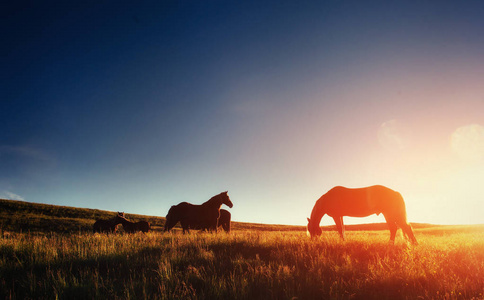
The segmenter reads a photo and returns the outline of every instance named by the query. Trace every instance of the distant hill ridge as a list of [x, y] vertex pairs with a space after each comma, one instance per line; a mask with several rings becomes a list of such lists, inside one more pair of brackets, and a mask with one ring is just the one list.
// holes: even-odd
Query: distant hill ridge
[[[35, 203], [15, 200], [0, 199], [0, 229], [6, 231], [16, 231], [47, 232], [51, 231], [56, 232], [77, 232], [92, 231], [92, 226], [97, 219], [110, 219], [116, 216], [116, 212], [94, 209]], [[165, 217], [144, 216], [126, 213], [126, 217], [131, 220], [145, 220], [157, 226], [163, 226], [165, 221]]]
[[[25, 232], [55, 232], [62, 233], [83, 232], [92, 231], [92, 226], [97, 219], [109, 219], [114, 217], [116, 212], [94, 209], [35, 203], [23, 201], [15, 200], [0, 199], [0, 230], [6, 231]], [[306, 226], [280, 225], [274, 225], [254, 223], [236, 222], [232, 222], [232, 230], [239, 230], [289, 231], [306, 231]], [[134, 221], [143, 220], [150, 222], [153, 226], [153, 230], [157, 231], [161, 231], [165, 222], [165, 217], [138, 215], [125, 212], [127, 218]], [[387, 230], [387, 223], [376, 223], [372, 224], [352, 225], [346, 225], [346, 230]], [[436, 225], [424, 224], [411, 224], [415, 228], [424, 228], [433, 227]], [[334, 230], [335, 226], [325, 226], [322, 230]]]

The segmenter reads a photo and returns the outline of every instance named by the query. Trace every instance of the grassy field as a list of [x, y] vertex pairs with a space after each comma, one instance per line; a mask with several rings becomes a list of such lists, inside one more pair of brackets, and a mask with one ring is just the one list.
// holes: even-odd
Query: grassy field
[[39, 230], [32, 232], [6, 230], [4, 226], [0, 231], [0, 298], [7, 299], [249, 299], [484, 299], [484, 226], [436, 226], [414, 230], [420, 245], [411, 247], [398, 235], [395, 246], [388, 243], [389, 231], [347, 231], [347, 241], [341, 241], [335, 232], [324, 232], [321, 238], [310, 240], [304, 231], [258, 224], [259, 229], [247, 229], [243, 223], [230, 234], [193, 233], [189, 234], [153, 232], [148, 234], [95, 234], [81, 230], [64, 233]]

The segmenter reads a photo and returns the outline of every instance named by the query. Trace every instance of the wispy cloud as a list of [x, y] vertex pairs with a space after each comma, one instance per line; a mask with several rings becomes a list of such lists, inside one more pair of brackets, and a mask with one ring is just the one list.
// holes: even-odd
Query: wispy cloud
[[37, 149], [31, 147], [25, 146], [0, 145], [0, 156], [8, 154], [11, 155], [18, 155], [31, 158], [34, 159], [44, 161], [50, 161], [51, 159], [50, 157], [43, 152]]
[[378, 132], [378, 139], [381, 146], [388, 150], [401, 150], [407, 147], [409, 142], [409, 137], [410, 135], [406, 127], [395, 119], [384, 122], [381, 125]]
[[9, 191], [1, 191], [0, 194], [0, 198], [2, 199], [19, 200], [26, 200], [23, 197], [17, 194], [13, 193]]

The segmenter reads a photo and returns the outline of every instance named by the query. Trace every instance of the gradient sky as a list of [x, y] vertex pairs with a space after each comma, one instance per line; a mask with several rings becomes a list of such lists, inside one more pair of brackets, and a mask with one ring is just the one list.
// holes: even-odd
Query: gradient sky
[[[227, 189], [234, 205], [230, 210], [235, 221], [304, 225], [316, 200], [333, 186], [361, 187], [380, 183], [402, 193], [406, 202], [409, 221], [440, 224], [484, 224], [484, 1], [329, 1], [165, 1], [129, 3], [90, 1], [52, 3], [17, 1], [16, 7], [2, 4], [1, 14], [0, 149], [0, 197], [43, 203], [165, 216], [170, 206], [183, 201], [200, 203]], [[384, 221], [383, 216], [363, 219], [344, 218], [346, 223]], [[332, 218], [324, 217], [321, 224], [333, 224]]]

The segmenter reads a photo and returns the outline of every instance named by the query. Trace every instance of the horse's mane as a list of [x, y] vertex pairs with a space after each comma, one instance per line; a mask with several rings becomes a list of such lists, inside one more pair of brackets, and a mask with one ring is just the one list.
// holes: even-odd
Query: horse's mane
[[222, 203], [222, 200], [220, 199], [224, 193], [225, 192], [221, 193], [212, 197], [207, 201], [202, 204], [202, 206], [210, 206], [215, 205], [213, 206], [220, 204], [221, 207]]

